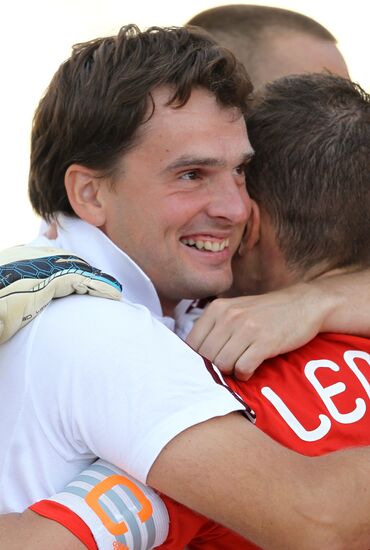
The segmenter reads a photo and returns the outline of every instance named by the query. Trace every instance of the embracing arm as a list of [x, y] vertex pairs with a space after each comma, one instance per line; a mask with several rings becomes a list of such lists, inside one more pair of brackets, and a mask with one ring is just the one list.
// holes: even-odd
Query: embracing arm
[[72, 533], [57, 522], [46, 519], [30, 510], [27, 510], [21, 514], [10, 514], [0, 515], [0, 548], [8, 550], [23, 550], [26, 548], [29, 550], [56, 550], [84, 550], [85, 546]]
[[318, 279], [312, 283], [323, 296], [327, 295], [332, 303], [328, 305], [326, 314], [323, 318], [320, 327], [320, 332], [337, 332], [360, 335], [370, 337], [370, 270], [339, 275], [333, 275]]
[[237, 414], [233, 414], [197, 425], [177, 436], [161, 453], [151, 469], [148, 480], [150, 484], [173, 498], [227, 526], [266, 549], [296, 550], [298, 536], [300, 550], [323, 548], [337, 550], [360, 549], [367, 550], [370, 546], [370, 490], [368, 484], [370, 473], [370, 448], [365, 448], [340, 452], [316, 458], [306, 458], [282, 447]]
[[[236, 413], [196, 425], [176, 436], [161, 452], [150, 471], [148, 482], [171, 497], [233, 529], [266, 549], [281, 550], [296, 550], [298, 537], [300, 550], [316, 550], [321, 547], [330, 550], [367, 550], [370, 546], [370, 491], [368, 487], [370, 472], [370, 448], [365, 448], [340, 452], [316, 458], [303, 457], [280, 446]], [[52, 542], [57, 550], [79, 550], [84, 547], [70, 532], [57, 523], [27, 511], [23, 514], [0, 517], [0, 546], [12, 550], [47, 550]], [[99, 550], [111, 549], [111, 545], [98, 545]]]
[[234, 372], [239, 379], [248, 379], [257, 367], [266, 359], [295, 349], [305, 344], [320, 332], [337, 332], [370, 336], [370, 269], [360, 272], [328, 276], [314, 280], [308, 283], [301, 283], [276, 291], [264, 295], [217, 299], [209, 305], [202, 316], [196, 323], [187, 340], [191, 347], [212, 361], [225, 373]]
[[[370, 492], [367, 487], [370, 476], [370, 450], [366, 448], [343, 452], [312, 459], [301, 456], [283, 448], [235, 413], [204, 422], [186, 430], [174, 438], [161, 452], [151, 469], [148, 480], [154, 487], [185, 504], [232, 528], [265, 548], [296, 549], [298, 535], [301, 549], [368, 549], [370, 545]], [[69, 531], [58, 524], [27, 511], [23, 514], [0, 517], [0, 546], [12, 550], [46, 550], [52, 546], [58, 550], [79, 550], [84, 547]], [[369, 312], [364, 296], [369, 296], [370, 279], [364, 274], [355, 274], [358, 285], [351, 289], [349, 298], [347, 279], [338, 278], [339, 286], [328, 298], [325, 292], [328, 279], [315, 282], [316, 286], [299, 285], [296, 297], [300, 305], [293, 327], [299, 327], [310, 313], [310, 307], [304, 309], [299, 297], [310, 295], [316, 307], [327, 313], [322, 317], [324, 330], [333, 330], [331, 323], [341, 319], [342, 326], [335, 329], [350, 331], [344, 324], [348, 321], [345, 308], [357, 301]], [[275, 310], [280, 312], [275, 315], [279, 324], [285, 314], [273, 306], [261, 309], [260, 319], [272, 318]], [[288, 293], [283, 301], [288, 312], [293, 295]], [[272, 330], [261, 330], [270, 339]], [[368, 318], [364, 314], [362, 322]]]

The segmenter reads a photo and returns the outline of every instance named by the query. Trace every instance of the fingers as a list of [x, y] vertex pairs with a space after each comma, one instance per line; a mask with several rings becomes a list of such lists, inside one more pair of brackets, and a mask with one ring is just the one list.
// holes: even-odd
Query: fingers
[[193, 349], [202, 355], [213, 361], [226, 344], [233, 333], [237, 328], [238, 316], [239, 310], [231, 308], [232, 299], [217, 299], [210, 304], [206, 309], [199, 320], [195, 324], [186, 341]]
[[[253, 330], [249, 331], [244, 326], [240, 330], [230, 335], [229, 339], [223, 343], [217, 354], [212, 360], [215, 365], [219, 368], [222, 373], [227, 374], [231, 374], [241, 380], [248, 380], [254, 372], [266, 358], [270, 356], [270, 348], [267, 342]], [[211, 337], [209, 339], [211, 346]]]
[[68, 294], [74, 291], [79, 294], [85, 294], [87, 293], [94, 296], [116, 300], [120, 300], [122, 293], [122, 286], [112, 277], [104, 273], [92, 271], [90, 274], [76, 275], [74, 280], [70, 280], [71, 287], [71, 291], [66, 293]]
[[214, 328], [217, 318], [213, 315], [213, 311], [210, 310], [212, 303], [205, 311], [202, 315], [196, 322], [193, 327], [185, 341], [196, 351], [200, 353], [200, 348], [208, 336]]
[[[213, 362], [215, 361], [219, 354], [221, 354], [225, 348], [228, 349], [228, 343], [233, 334], [233, 326], [229, 323], [225, 323], [225, 319], [220, 317], [213, 320], [208, 321], [205, 318], [203, 324], [199, 329], [196, 325], [195, 329], [202, 333], [202, 341], [198, 346], [196, 351]], [[233, 368], [233, 362], [230, 367]], [[235, 357], [235, 352], [232, 356]], [[199, 320], [203, 322], [203, 319]]]
[[265, 359], [284, 353], [303, 345], [317, 334], [322, 313], [320, 304], [312, 306], [315, 295], [308, 285], [301, 285], [259, 296], [216, 300], [210, 304], [189, 335], [188, 342], [190, 346], [213, 362], [225, 374], [233, 374], [241, 380], [247, 380]]
[[255, 371], [263, 362], [267, 357], [266, 351], [266, 347], [262, 346], [262, 348], [256, 341], [248, 347], [235, 363], [234, 373], [233, 371], [234, 376], [240, 380], [245, 381], [251, 377]]
[[241, 374], [249, 376], [256, 367], [253, 366], [253, 370], [246, 366], [245, 361], [241, 359], [243, 355], [250, 346], [252, 341], [251, 337], [256, 334], [257, 328], [253, 319], [249, 319], [246, 315], [245, 308], [239, 308], [237, 302], [229, 300], [221, 299], [214, 302], [210, 305], [192, 330], [187, 340], [190, 346], [202, 355], [206, 357], [210, 360], [225, 374], [232, 374], [238, 361], [241, 361]]

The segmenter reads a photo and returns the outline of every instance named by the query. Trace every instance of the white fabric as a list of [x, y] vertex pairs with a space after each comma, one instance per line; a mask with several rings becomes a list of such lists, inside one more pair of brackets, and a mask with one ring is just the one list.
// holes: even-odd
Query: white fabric
[[21, 511], [30, 504], [59, 491], [98, 456], [125, 470], [144, 483], [149, 470], [162, 448], [176, 435], [188, 427], [212, 417], [243, 409], [227, 390], [214, 382], [202, 359], [165, 326], [175, 326], [172, 319], [163, 319], [158, 297], [149, 278], [99, 230], [79, 220], [62, 217], [58, 238], [51, 243], [41, 236], [33, 245], [46, 244], [68, 249], [122, 281], [124, 301], [118, 302], [87, 296], [73, 296], [53, 301], [37, 319], [0, 347], [0, 512]]
[[[71, 510], [82, 519], [91, 531], [99, 550], [112, 550], [120, 543], [123, 547], [138, 550], [148, 550], [157, 547], [166, 540], [169, 529], [169, 518], [166, 506], [161, 498], [154, 490], [138, 481], [119, 469], [100, 459], [93, 464], [67, 485], [64, 491], [47, 500], [61, 504]], [[145, 517], [140, 517], [140, 512], [143, 512], [145, 506]], [[111, 525], [117, 528], [112, 534]], [[111, 521], [107, 525], [107, 517]], [[95, 496], [91, 498], [94, 492]]]
[[175, 309], [175, 332], [181, 339], [185, 340], [189, 334], [194, 324], [201, 316], [204, 312], [204, 308], [198, 307], [198, 300], [182, 300]]

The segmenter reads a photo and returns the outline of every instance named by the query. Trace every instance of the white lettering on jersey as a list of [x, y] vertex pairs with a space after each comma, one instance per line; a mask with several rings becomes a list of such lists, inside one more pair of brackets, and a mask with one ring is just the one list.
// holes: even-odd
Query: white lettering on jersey
[[364, 415], [366, 411], [366, 405], [363, 399], [359, 398], [355, 399], [356, 407], [351, 412], [345, 413], [341, 413], [334, 404], [332, 397], [344, 392], [347, 388], [343, 382], [339, 382], [326, 387], [322, 386], [316, 376], [316, 370], [320, 368], [328, 368], [337, 372], [341, 369], [337, 364], [329, 360], [322, 359], [320, 360], [314, 360], [307, 363], [304, 370], [306, 376], [316, 390], [332, 417], [337, 421], [343, 424], [348, 424], [353, 423], [361, 419]]
[[[346, 391], [346, 385], [341, 381], [327, 386], [323, 386], [316, 376], [316, 371], [320, 368], [324, 368], [329, 369], [335, 372], [339, 372], [340, 368], [336, 363], [330, 360], [322, 359], [309, 361], [304, 368], [304, 373], [307, 379], [316, 391], [326, 407], [331, 418], [341, 424], [350, 424], [359, 421], [365, 414], [367, 409], [365, 400], [359, 397], [354, 399], [354, 407], [352, 411], [343, 413], [339, 411], [333, 400], [334, 397]], [[261, 393], [265, 396], [285, 421], [301, 440], [311, 442], [321, 439], [329, 432], [332, 425], [331, 419], [326, 414], [318, 414], [318, 420], [319, 424], [315, 429], [311, 430], [306, 429], [279, 396], [272, 388], [266, 386], [261, 389]], [[370, 383], [356, 364], [355, 359], [361, 359], [366, 361], [370, 367], [370, 354], [363, 351], [353, 350], [349, 350], [344, 353], [344, 361], [348, 366], [357, 378], [370, 398]]]
[[313, 430], [306, 430], [286, 405], [278, 395], [269, 387], [262, 387], [261, 392], [271, 403], [288, 424], [294, 431], [301, 440], [309, 442], [316, 441], [322, 438], [329, 432], [331, 425], [331, 421], [326, 415], [320, 414], [319, 417], [320, 423], [318, 427]]
[[348, 365], [357, 377], [364, 388], [370, 399], [370, 385], [368, 381], [363, 374], [359, 369], [354, 360], [357, 358], [365, 360], [370, 366], [370, 354], [366, 352], [355, 350], [349, 350], [344, 353], [344, 359]]

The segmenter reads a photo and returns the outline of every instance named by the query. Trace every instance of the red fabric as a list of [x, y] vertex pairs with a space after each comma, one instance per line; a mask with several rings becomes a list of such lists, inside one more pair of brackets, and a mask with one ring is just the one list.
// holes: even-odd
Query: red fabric
[[46, 500], [42, 500], [30, 506], [30, 509], [42, 516], [55, 521], [62, 525], [70, 531], [85, 545], [88, 550], [98, 550], [95, 540], [89, 528], [83, 520], [76, 514], [68, 508], [56, 502]]
[[[370, 340], [358, 337], [335, 334], [322, 334], [300, 349], [266, 361], [246, 383], [225, 376], [228, 384], [256, 411], [258, 427], [285, 446], [305, 455], [314, 456], [353, 446], [370, 445], [370, 432], [368, 428], [370, 420], [370, 363], [365, 358], [355, 358], [351, 368], [346, 352], [353, 350], [360, 350], [370, 354]], [[231, 531], [196, 513], [166, 496], [162, 496], [168, 509], [170, 520], [169, 534], [166, 541], [158, 548], [162, 550], [181, 550], [186, 546], [192, 550], [256, 550], [256, 546]], [[74, 514], [67, 509], [61, 514], [48, 510], [48, 502], [44, 500], [48, 517], [62, 523], [84, 542], [80, 535], [81, 525], [86, 530], [87, 526]], [[297, 421], [296, 430], [284, 418], [263, 392], [266, 387], [279, 397]], [[318, 361], [310, 366], [315, 375], [311, 379], [307, 370], [311, 361]], [[40, 513], [40, 502], [30, 508]], [[303, 440], [301, 434], [308, 434], [312, 441]], [[330, 396], [326, 403], [322, 397], [325, 392]], [[321, 434], [316, 430], [322, 423], [324, 428]], [[96, 550], [96, 546], [86, 545], [89, 549]], [[315, 389], [315, 382], [324, 389]], [[253, 495], [251, 495], [251, 506], [253, 506]], [[73, 522], [69, 516], [75, 516]], [[73, 530], [76, 521], [77, 529]]]
[[213, 550], [244, 550], [257, 548], [237, 534], [180, 504], [165, 495], [161, 495], [166, 505], [169, 515], [170, 521], [168, 537], [164, 543], [156, 548], [163, 550], [182, 550], [186, 547], [190, 550], [206, 549]]
[[[275, 358], [265, 361], [247, 383], [228, 378], [227, 383], [245, 399], [257, 414], [257, 426], [276, 440], [285, 446], [307, 456], [315, 456], [354, 446], [370, 445], [370, 432], [369, 428], [370, 418], [370, 365], [367, 359], [355, 358], [354, 363], [365, 378], [365, 386], [346, 359], [346, 353], [356, 349], [370, 354], [370, 340], [360, 337], [327, 333], [319, 336], [299, 349]], [[262, 392], [267, 386], [282, 400], [301, 426], [301, 431], [310, 434], [322, 424], [328, 427], [324, 436], [315, 435], [313, 441], [306, 441], [294, 430]], [[329, 394], [331, 386], [335, 394], [328, 400], [330, 407], [334, 407], [334, 416], [330, 411], [310, 379], [308, 364], [316, 360], [315, 381], [325, 387], [324, 392]], [[336, 389], [332, 386], [338, 383], [343, 386]], [[350, 412], [355, 417], [351, 421]], [[325, 417], [324, 422], [318, 415]]]
[[[225, 377], [227, 383], [256, 412], [256, 425], [280, 443], [302, 454], [311, 456], [323, 454], [348, 447], [370, 444], [370, 398], [364, 385], [349, 366], [344, 354], [349, 350], [359, 350], [370, 353], [370, 340], [359, 337], [335, 334], [322, 334], [300, 349], [266, 361], [246, 383], [229, 377]], [[169, 510], [170, 520], [170, 530], [168, 540], [158, 548], [165, 550], [181, 550], [186, 544], [190, 550], [252, 550], [258, 547], [223, 527], [176, 503], [176, 507], [169, 503], [170, 499], [164, 496], [164, 500]], [[311, 361], [320, 361], [320, 366], [315, 371], [315, 377], [324, 388], [341, 382], [345, 386], [337, 389], [338, 394], [332, 396], [331, 400], [340, 414], [347, 414], [357, 409], [356, 399], [362, 399], [365, 405], [364, 414], [353, 422], [344, 423], [333, 418], [319, 394], [305, 373], [305, 367]], [[331, 427], [326, 434], [312, 441], [303, 441], [289, 425], [262, 392], [265, 387], [271, 388], [282, 400], [305, 430], [309, 433], [320, 425], [319, 413], [327, 418], [326, 425]], [[355, 359], [355, 364], [370, 383], [370, 365], [365, 359]], [[253, 506], [253, 495], [251, 495], [251, 506]]]

